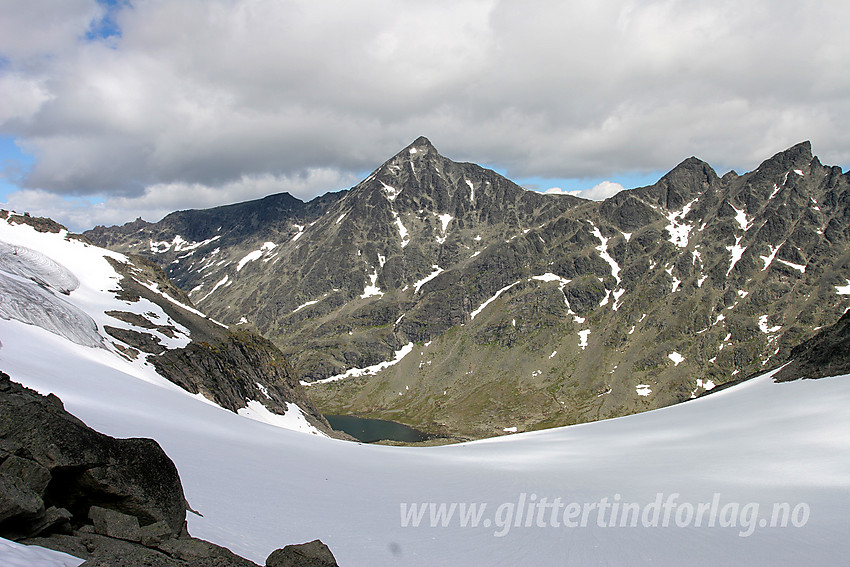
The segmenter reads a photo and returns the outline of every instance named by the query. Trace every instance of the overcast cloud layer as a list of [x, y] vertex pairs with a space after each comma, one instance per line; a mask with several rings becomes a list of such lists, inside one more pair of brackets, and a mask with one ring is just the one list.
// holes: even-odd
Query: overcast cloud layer
[[[825, 164], [850, 164], [850, 41], [850, 4], [845, 1], [593, 0], [567, 2], [471, 0], [404, 2], [393, 0], [136, 0], [111, 6], [90, 0], [0, 0], [0, 135], [9, 136], [36, 160], [22, 177], [6, 172], [22, 190], [7, 197], [7, 204], [56, 217], [79, 228], [143, 217], [154, 221], [170, 210], [234, 202], [286, 190], [303, 199], [348, 186], [420, 135], [426, 135], [445, 156], [495, 166], [510, 177], [616, 179], [632, 173], [668, 170], [692, 154], [721, 169], [747, 170], [779, 151], [808, 138]], [[603, 197], [619, 186], [601, 183], [590, 196]]]

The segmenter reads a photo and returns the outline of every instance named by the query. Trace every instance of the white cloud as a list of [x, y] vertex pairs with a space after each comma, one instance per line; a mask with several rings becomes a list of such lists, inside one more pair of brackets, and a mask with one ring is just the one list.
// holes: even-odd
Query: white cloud
[[105, 9], [94, 0], [63, 0], [59, 2], [52, 0], [27, 0], [23, 2], [8, 1], [3, 3], [2, 10], [3, 16], [0, 20], [0, 53], [5, 58], [23, 62], [30, 68], [46, 63], [40, 60], [47, 54], [66, 55], [75, 48], [80, 38], [85, 35], [92, 22], [103, 16]]
[[624, 190], [623, 185], [615, 182], [607, 181], [603, 181], [593, 187], [585, 190], [564, 190], [559, 187], [548, 188], [545, 192], [547, 194], [567, 194], [576, 196], [587, 199], [600, 201], [612, 196]]
[[[514, 178], [615, 178], [624, 172], [666, 170], [692, 154], [723, 170], [745, 171], [776, 152], [808, 138], [825, 164], [850, 164], [850, 82], [841, 71], [850, 57], [850, 43], [838, 41], [850, 23], [850, 4], [833, 0], [815, 3], [756, 0], [744, 3], [656, 0], [584, 0], [566, 3], [464, 0], [411, 3], [382, 0], [372, 2], [223, 0], [138, 1], [114, 14], [122, 37], [88, 42], [84, 35], [105, 10], [93, 0], [69, 0], [61, 3], [30, 0], [5, 7], [0, 29], [1, 135], [13, 136], [37, 158], [25, 186], [68, 195], [107, 195], [118, 206], [136, 206], [162, 186], [177, 184], [221, 188], [250, 177], [294, 178], [310, 170], [333, 171], [342, 179], [373, 168], [418, 136], [427, 135], [444, 154], [457, 160], [491, 164]], [[596, 187], [583, 194], [600, 196], [615, 188]]]
[[18, 74], [0, 75], [0, 99], [3, 103], [0, 107], [0, 124], [18, 121], [26, 121], [34, 117], [43, 104], [48, 101], [51, 97], [43, 82], [33, 77], [29, 77]]

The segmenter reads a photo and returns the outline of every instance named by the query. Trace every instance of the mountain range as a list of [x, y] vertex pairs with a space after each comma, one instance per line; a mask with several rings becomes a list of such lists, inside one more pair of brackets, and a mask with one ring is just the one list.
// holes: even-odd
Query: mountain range
[[840, 168], [821, 165], [807, 141], [772, 156], [751, 173], [718, 175], [708, 164], [691, 156], [651, 186], [628, 190], [600, 202], [527, 190], [491, 170], [442, 157], [426, 138], [417, 139], [351, 189], [327, 194], [305, 203], [285, 193], [220, 208], [174, 212], [155, 224], [139, 220], [120, 227], [97, 227], [85, 234], [92, 242], [128, 254], [141, 255], [158, 264], [198, 308], [222, 323], [258, 332], [278, 346], [322, 413], [353, 414], [396, 420], [430, 433], [459, 438], [477, 438], [614, 417], [665, 406], [696, 397], [718, 385], [785, 364], [793, 347], [837, 321], [850, 305], [849, 231], [850, 178]]
[[[596, 324], [593, 313], [622, 313], [637, 285], [613, 267], [634, 264], [591, 232], [586, 257], [599, 256], [611, 273], [601, 284], [623, 282], [609, 294], [622, 305], [596, 305], [582, 312], [564, 272], [555, 270], [498, 288], [474, 307], [467, 320], [424, 342], [402, 345], [399, 354], [369, 370], [348, 369], [339, 379], [302, 386], [288, 357], [244, 323], [227, 326], [200, 310], [149, 260], [100, 248], [49, 220], [0, 211], [0, 486], [0, 564], [74, 567], [85, 559], [93, 565], [246, 565], [248, 560], [273, 565], [281, 542], [300, 541], [312, 550], [324, 541], [343, 565], [470, 565], [595, 563], [679, 565], [685, 556], [692, 565], [809, 563], [838, 566], [847, 558], [846, 511], [850, 377], [840, 374], [850, 369], [850, 312], [789, 349], [790, 363], [747, 380], [743, 371], [726, 377], [697, 400], [622, 418], [440, 447], [387, 447], [332, 439], [311, 400], [318, 388], [371, 383], [403, 367], [429, 348], [453, 337], [462, 348], [463, 335], [499, 317], [514, 316], [521, 325], [522, 303], [541, 296], [537, 305], [567, 307], [564, 324]], [[379, 288], [354, 299], [359, 307], [384, 300], [393, 293], [369, 277], [363, 285]], [[804, 266], [777, 251], [763, 277], [769, 277], [778, 259], [804, 267], [788, 273], [812, 274], [817, 264], [809, 255]], [[822, 300], [843, 301], [846, 284], [824, 279]], [[524, 338], [519, 330], [515, 344], [500, 347], [519, 360]], [[436, 293], [442, 271], [413, 293]], [[590, 333], [585, 356], [605, 353]], [[726, 323], [755, 292], [727, 311]], [[593, 220], [604, 239], [615, 237]], [[743, 252], [730, 273], [747, 261]], [[81, 424], [118, 439], [108, 440]]]

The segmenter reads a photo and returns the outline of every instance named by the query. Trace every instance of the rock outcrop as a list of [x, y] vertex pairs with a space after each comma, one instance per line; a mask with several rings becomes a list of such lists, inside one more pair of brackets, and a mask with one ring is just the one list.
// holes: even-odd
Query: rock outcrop
[[[98, 433], [64, 410], [61, 400], [53, 395], [43, 396], [10, 380], [9, 376], [0, 371], [0, 537], [62, 551], [86, 560], [86, 567], [257, 567], [253, 563], [209, 542], [190, 537], [186, 529], [186, 502], [176, 467], [155, 441], [148, 439], [117, 439]], [[305, 554], [302, 562], [291, 562], [287, 565], [316, 565], [312, 555]]]
[[271, 553], [266, 561], [265, 567], [337, 567], [337, 563], [329, 547], [319, 540], [315, 540], [302, 544], [298, 544], [288, 545]]
[[790, 357], [791, 361], [774, 375], [775, 380], [781, 382], [799, 379], [814, 379], [840, 375], [850, 373], [850, 311], [848, 311], [833, 325], [820, 331], [815, 336], [792, 349]]
[[[15, 490], [2, 492], [7, 511], [2, 519], [3, 534], [18, 537], [32, 537], [53, 529], [74, 529], [90, 523], [89, 514], [93, 506], [102, 507], [137, 519], [139, 527], [160, 523], [167, 527], [170, 535], [179, 536], [185, 523], [185, 501], [177, 469], [155, 441], [148, 439], [115, 439], [96, 432], [65, 411], [60, 400], [52, 395], [44, 397], [10, 381], [7, 375], [0, 373], [0, 441], [0, 479]], [[7, 502], [13, 494], [17, 496], [13, 502]]]

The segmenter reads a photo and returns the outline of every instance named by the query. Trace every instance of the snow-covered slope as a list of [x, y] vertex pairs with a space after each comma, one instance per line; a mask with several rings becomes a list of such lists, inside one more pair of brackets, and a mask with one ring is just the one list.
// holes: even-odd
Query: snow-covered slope
[[[193, 397], [138, 364], [118, 357], [107, 349], [84, 346], [55, 333], [20, 321], [0, 319], [0, 369], [31, 388], [59, 395], [68, 410], [99, 431], [116, 436], [154, 437], [177, 464], [189, 503], [204, 516], [189, 515], [189, 532], [260, 562], [277, 546], [320, 538], [329, 545], [341, 565], [763, 565], [841, 565], [850, 551], [847, 535], [850, 501], [850, 376], [775, 384], [768, 375], [684, 404], [624, 418], [452, 446], [425, 448], [371, 446], [306, 435], [251, 420]], [[79, 293], [87, 288], [88, 276], [77, 271], [62, 259], [80, 281]]]
[[[343, 565], [481, 565], [642, 564], [739, 565], [842, 564], [850, 550], [846, 523], [850, 513], [850, 376], [775, 384], [767, 376], [686, 404], [624, 418], [473, 443], [433, 448], [402, 448], [364, 445], [308, 436], [249, 420], [178, 392], [175, 388], [138, 379], [129, 365], [115, 365], [106, 352], [77, 345], [39, 328], [5, 320], [0, 325], [0, 368], [25, 385], [61, 396], [67, 408], [97, 430], [116, 436], [146, 436], [156, 439], [178, 466], [188, 500], [204, 517], [189, 515], [190, 532], [259, 562], [281, 544], [322, 538]], [[580, 523], [585, 505], [638, 503], [641, 517], [636, 526], [607, 527], [613, 512], [589, 511], [585, 527], [566, 527], [564, 516], [568, 503], [578, 503], [582, 511], [571, 520]], [[405, 513], [413, 524], [417, 515], [411, 505], [458, 506], [445, 527], [431, 527], [431, 510], [427, 508], [418, 527], [402, 525]], [[462, 527], [460, 503], [487, 503], [477, 527]], [[773, 503], [788, 503], [787, 527], [770, 527]], [[696, 509], [716, 499], [714, 523], [709, 527], [711, 510], [704, 512], [701, 527], [696, 527]], [[551, 508], [529, 514], [530, 502], [551, 504], [561, 499], [554, 523]], [[663, 504], [670, 500], [675, 505], [665, 528]]]
[[0, 538], [0, 566], [5, 567], [78, 567], [83, 561], [64, 553], [37, 546], [27, 546]]
[[[48, 331], [56, 337], [87, 348], [85, 356], [94, 358], [143, 380], [183, 392], [159, 372], [154, 361], [170, 351], [185, 349], [193, 340], [191, 325], [199, 335], [198, 340], [213, 342], [214, 332], [229, 336], [223, 326], [163, 290], [126, 256], [94, 246], [76, 237], [51, 221], [7, 214], [0, 218], [0, 324], [21, 323]], [[235, 410], [247, 417], [306, 432], [322, 433], [310, 424], [297, 404], [290, 402], [280, 404], [285, 415], [276, 415], [268, 410], [272, 384], [251, 383], [256, 398], [266, 400], [266, 404], [243, 396]], [[146, 351], [134, 337], [141, 337], [150, 350]], [[177, 366], [174, 359], [169, 359], [169, 367]], [[42, 349], [33, 344], [34, 352], [40, 353]], [[207, 327], [197, 325], [198, 320]]]

